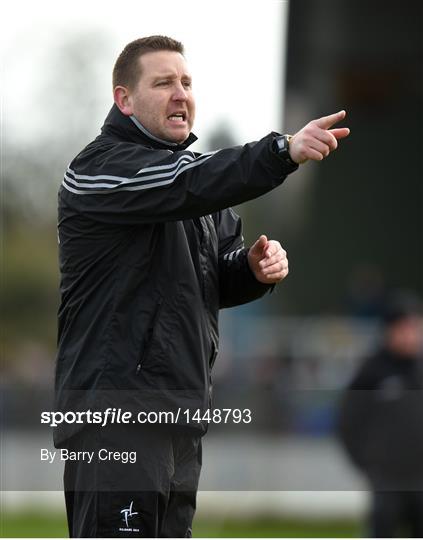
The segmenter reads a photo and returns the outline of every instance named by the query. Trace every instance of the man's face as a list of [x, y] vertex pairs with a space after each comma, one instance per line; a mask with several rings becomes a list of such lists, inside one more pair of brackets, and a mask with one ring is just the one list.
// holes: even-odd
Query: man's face
[[411, 315], [399, 320], [391, 325], [387, 330], [387, 341], [390, 349], [401, 356], [408, 356], [412, 357], [420, 354], [423, 341], [422, 328], [422, 321], [420, 317]]
[[140, 57], [141, 67], [141, 75], [136, 86], [128, 95], [128, 102], [134, 115], [148, 131], [157, 137], [172, 142], [181, 143], [187, 139], [193, 125], [195, 114], [195, 103], [192, 91], [192, 80], [184, 58], [180, 53], [172, 51], [158, 51], [144, 54]]

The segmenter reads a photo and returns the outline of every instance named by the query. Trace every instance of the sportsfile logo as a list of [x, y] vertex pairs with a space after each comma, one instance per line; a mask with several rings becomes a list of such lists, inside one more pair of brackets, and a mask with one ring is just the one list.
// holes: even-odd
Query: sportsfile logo
[[140, 532], [139, 528], [134, 528], [129, 526], [128, 520], [139, 514], [138, 512], [134, 511], [133, 510], [133, 502], [132, 500], [129, 506], [129, 507], [122, 509], [120, 512], [122, 516], [122, 521], [124, 521], [126, 525], [126, 527], [119, 527], [119, 531], [124, 532]]

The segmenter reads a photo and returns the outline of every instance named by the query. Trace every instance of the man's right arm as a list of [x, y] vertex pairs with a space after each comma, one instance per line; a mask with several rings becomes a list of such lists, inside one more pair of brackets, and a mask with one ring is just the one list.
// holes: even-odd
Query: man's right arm
[[151, 150], [139, 145], [122, 143], [108, 148], [97, 150], [91, 146], [81, 153], [70, 165], [65, 175], [60, 194], [61, 202], [79, 212], [101, 222], [126, 224], [153, 223], [192, 218], [211, 213], [255, 198], [279, 186], [288, 175], [299, 167], [281, 159], [273, 149], [273, 142], [277, 134], [272, 133], [257, 142], [200, 155], [187, 150], [171, 153], [167, 150]]

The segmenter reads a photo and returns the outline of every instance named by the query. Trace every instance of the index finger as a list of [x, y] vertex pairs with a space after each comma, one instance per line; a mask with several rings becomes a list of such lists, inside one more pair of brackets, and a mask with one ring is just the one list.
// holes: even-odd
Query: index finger
[[344, 118], [345, 118], [346, 114], [346, 110], [342, 110], [338, 112], [327, 116], [325, 116], [315, 120], [314, 123], [319, 127], [323, 129], [327, 129]]

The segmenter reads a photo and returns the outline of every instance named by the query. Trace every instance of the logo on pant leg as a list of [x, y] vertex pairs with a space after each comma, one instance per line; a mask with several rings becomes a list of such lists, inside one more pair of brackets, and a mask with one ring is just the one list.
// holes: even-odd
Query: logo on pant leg
[[138, 527], [136, 528], [130, 527], [128, 520], [132, 519], [135, 516], [139, 514], [138, 512], [134, 511], [133, 510], [133, 502], [132, 500], [128, 508], [123, 508], [120, 512], [122, 515], [122, 519], [125, 523], [126, 527], [119, 527], [119, 531], [126, 532], [140, 532]]

